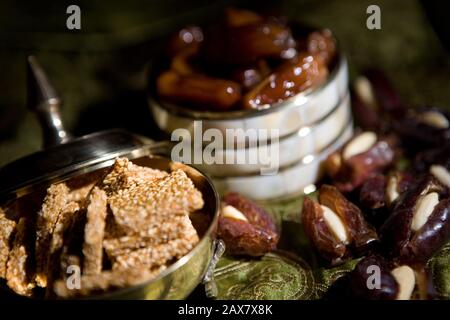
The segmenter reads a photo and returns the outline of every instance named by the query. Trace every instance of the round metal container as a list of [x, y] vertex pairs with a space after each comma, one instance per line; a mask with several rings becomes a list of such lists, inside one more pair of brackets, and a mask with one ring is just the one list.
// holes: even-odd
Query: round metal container
[[[307, 155], [325, 153], [331, 147], [347, 128], [351, 119], [350, 98], [348, 93], [344, 99], [337, 104], [328, 115], [316, 123], [309, 126], [305, 126], [284, 137], [280, 138], [278, 142], [271, 141], [270, 147], [276, 146], [279, 151], [279, 167], [283, 168], [298, 162]], [[260, 169], [263, 163], [227, 164], [225, 159], [236, 159], [245, 157], [247, 159], [257, 159], [260, 147], [256, 146], [245, 148], [216, 150], [215, 157], [221, 160], [220, 164], [198, 164], [193, 165], [215, 178], [222, 178], [241, 175], [255, 175], [260, 173]]]
[[200, 237], [199, 243], [187, 254], [175, 262], [155, 278], [143, 284], [87, 298], [106, 298], [179, 299], [186, 298], [199, 283], [205, 282], [206, 287], [213, 291], [212, 272], [219, 256], [223, 250], [223, 245], [215, 240], [219, 211], [219, 197], [211, 181], [197, 169], [161, 156], [166, 153], [165, 143], [155, 143], [150, 140], [123, 130], [113, 130], [100, 132], [73, 139], [64, 129], [59, 113], [60, 101], [41, 67], [34, 58], [29, 58], [29, 80], [30, 90], [29, 108], [38, 114], [44, 133], [45, 149], [20, 159], [0, 168], [0, 201], [14, 201], [24, 195], [41, 190], [54, 183], [60, 182], [113, 165], [117, 157], [126, 157], [136, 164], [169, 172], [178, 169], [183, 170], [202, 194], [204, 199], [204, 207], [201, 212], [192, 214], [192, 222]]
[[[352, 121], [348, 84], [348, 67], [345, 57], [339, 53], [331, 65], [330, 73], [325, 83], [319, 87], [305, 91], [285, 101], [257, 110], [246, 110], [219, 112], [198, 111], [163, 101], [158, 98], [154, 85], [158, 70], [151, 70], [149, 80], [149, 105], [156, 123], [162, 131], [171, 136], [174, 131], [181, 128], [186, 130], [177, 132], [178, 136], [171, 138], [177, 141], [181, 138], [185, 142], [195, 143], [194, 139], [209, 129], [218, 129], [225, 138], [229, 129], [234, 130], [239, 129], [245, 131], [249, 129], [256, 130], [263, 129], [272, 134], [269, 141], [249, 135], [245, 135], [245, 142], [239, 142], [230, 148], [227, 141], [222, 149], [215, 150], [214, 161], [200, 163], [192, 161], [194, 165], [209, 175], [220, 192], [235, 191], [255, 199], [265, 200], [295, 193], [302, 193], [304, 188], [313, 183], [321, 176], [320, 164], [330, 153], [345, 142], [351, 135], [352, 129], [349, 125]], [[279, 149], [278, 160], [279, 171], [272, 175], [261, 175], [262, 161], [240, 163], [236, 161], [226, 161], [226, 159], [256, 159], [261, 149], [271, 150], [268, 144]], [[185, 160], [174, 154], [171, 157], [176, 160]], [[192, 148], [192, 154], [200, 151]], [[263, 147], [257, 144], [263, 142]], [[208, 145], [204, 142], [203, 147]]]
[[212, 176], [211, 178], [216, 188], [220, 194], [230, 190], [244, 194], [254, 199], [261, 200], [289, 197], [295, 195], [306, 194], [315, 191], [315, 184], [322, 175], [323, 172], [322, 163], [330, 153], [336, 150], [344, 144], [353, 135], [353, 124], [351, 120], [334, 142], [330, 146], [318, 153], [307, 154], [295, 163], [284, 167], [280, 167], [278, 173], [274, 175], [262, 175], [258, 174], [230, 176], [226, 177], [216, 177]]

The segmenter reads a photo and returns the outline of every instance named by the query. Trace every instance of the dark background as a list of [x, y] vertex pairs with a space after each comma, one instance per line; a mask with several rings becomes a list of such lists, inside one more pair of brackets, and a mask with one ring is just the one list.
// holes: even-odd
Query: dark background
[[[180, 26], [194, 23], [199, 24], [213, 21], [219, 17], [226, 6], [232, 5], [279, 12], [301, 22], [331, 28], [339, 39], [349, 61], [352, 78], [364, 69], [371, 67], [382, 69], [386, 73], [405, 101], [413, 105], [436, 105], [450, 108], [450, 64], [449, 53], [445, 49], [445, 40], [450, 30], [447, 17], [450, 11], [444, 1], [384, 0], [378, 1], [344, 0], [318, 1], [308, 0], [264, 1], [187, 1], [162, 0], [142, 1], [133, 0], [119, 1], [29, 1], [1, 0], [0, 5], [0, 166], [16, 158], [39, 149], [41, 144], [40, 129], [33, 115], [26, 111], [26, 85], [25, 61], [28, 54], [35, 54], [44, 67], [64, 101], [63, 118], [68, 129], [78, 135], [113, 127], [124, 127], [149, 136], [155, 136], [154, 127], [146, 101], [145, 86], [145, 69], [148, 61], [155, 52], [161, 49], [163, 37]], [[82, 29], [78, 31], [66, 30], [66, 7], [71, 4], [80, 5]], [[372, 3], [381, 7], [381, 30], [367, 30], [366, 25], [366, 7]]]

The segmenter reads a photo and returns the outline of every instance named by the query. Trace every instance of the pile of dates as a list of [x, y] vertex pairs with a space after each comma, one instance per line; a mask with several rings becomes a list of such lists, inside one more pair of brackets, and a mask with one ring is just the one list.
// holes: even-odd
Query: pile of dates
[[319, 189], [316, 200], [313, 196], [305, 198], [302, 213], [302, 225], [308, 237], [325, 264], [334, 267], [353, 258], [361, 258], [353, 272], [335, 282], [327, 295], [331, 298], [382, 299], [422, 299], [439, 298], [439, 294], [434, 290], [427, 263], [434, 254], [450, 241], [450, 115], [439, 108], [407, 108], [401, 101], [383, 74], [375, 71], [370, 71], [363, 77], [356, 80], [353, 95], [353, 112], [360, 129], [343, 147], [329, 156], [326, 161], [327, 178]]
[[331, 65], [335, 63], [337, 46], [335, 39], [329, 30], [309, 31], [304, 28], [299, 31], [288, 24], [284, 18], [260, 15], [250, 11], [233, 8], [229, 8], [219, 23], [205, 28], [190, 26], [179, 30], [169, 41], [167, 55], [170, 59], [169, 68], [159, 75], [156, 82], [157, 91], [160, 98], [190, 108], [212, 111], [223, 111], [249, 109], [263, 109], [292, 97], [299, 93], [321, 85], [326, 80]]

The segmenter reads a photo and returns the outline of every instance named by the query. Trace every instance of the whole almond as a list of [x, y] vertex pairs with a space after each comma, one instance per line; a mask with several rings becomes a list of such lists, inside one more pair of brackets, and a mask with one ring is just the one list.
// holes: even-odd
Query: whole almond
[[403, 265], [392, 270], [391, 273], [397, 282], [399, 287], [398, 293], [396, 299], [397, 300], [410, 300], [412, 294], [415, 286], [415, 275], [413, 269], [406, 265]]
[[419, 117], [420, 121], [430, 126], [434, 127], [438, 129], [445, 129], [449, 128], [450, 125], [448, 119], [441, 113], [437, 111], [426, 111], [419, 115]]
[[324, 205], [320, 205], [323, 211], [323, 216], [325, 221], [332, 232], [340, 241], [346, 244], [350, 243], [349, 242], [348, 236], [346, 228], [343, 223], [339, 216], [332, 210]]
[[248, 220], [242, 212], [238, 210], [234, 207], [230, 205], [227, 205], [222, 208], [222, 216], [228, 218], [245, 221], [248, 222]]
[[450, 173], [444, 166], [438, 165], [432, 165], [430, 168], [430, 173], [444, 185], [450, 188]]
[[414, 208], [413, 217], [411, 227], [412, 231], [418, 231], [427, 221], [429, 217], [432, 213], [435, 207], [439, 202], [439, 195], [435, 192], [431, 192], [420, 198]]
[[369, 150], [376, 143], [377, 139], [377, 135], [373, 132], [367, 131], [357, 136], [350, 141], [345, 148], [343, 152], [343, 159], [346, 160], [354, 156], [365, 152]]
[[355, 80], [354, 87], [356, 93], [361, 100], [366, 104], [376, 111], [378, 109], [377, 106], [377, 102], [374, 93], [372, 85], [368, 79], [367, 77], [361, 76]]
[[396, 176], [395, 175], [388, 177], [388, 180], [386, 188], [386, 195], [387, 201], [390, 205], [391, 204], [397, 199], [399, 195], [398, 188], [398, 180]]

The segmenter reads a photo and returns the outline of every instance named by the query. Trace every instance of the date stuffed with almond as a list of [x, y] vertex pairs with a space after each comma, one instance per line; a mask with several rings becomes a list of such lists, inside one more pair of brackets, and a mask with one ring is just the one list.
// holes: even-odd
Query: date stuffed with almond
[[400, 196], [396, 203], [392, 213], [382, 227], [380, 232], [382, 242], [385, 246], [389, 254], [395, 259], [399, 261], [411, 263], [421, 263], [425, 262], [444, 245], [450, 240], [450, 199], [448, 196], [448, 188], [432, 175], [426, 175], [416, 184], [406, 192]]
[[225, 242], [228, 253], [238, 255], [261, 256], [268, 252], [275, 250], [279, 239], [279, 235], [275, 223], [266, 211], [253, 202], [237, 193], [227, 193], [222, 200], [221, 214], [219, 218], [218, 235]]
[[427, 299], [432, 298], [435, 294], [430, 275], [426, 269], [422, 266], [416, 266], [412, 267], [406, 264], [396, 264], [385, 259], [378, 255], [369, 255], [360, 261], [349, 275], [349, 280], [348, 287], [350, 290], [350, 297], [354, 299], [373, 300], [398, 300]]
[[330, 177], [338, 189], [343, 192], [350, 192], [361, 186], [367, 179], [379, 173], [392, 165], [397, 156], [397, 141], [393, 136], [381, 137], [375, 133], [370, 131], [366, 131], [352, 138], [342, 149], [331, 154], [327, 159], [325, 163], [327, 172]]
[[326, 185], [322, 185], [319, 192], [319, 201], [318, 203], [307, 197], [304, 201], [302, 215], [302, 223], [307, 235], [318, 251], [320, 255], [334, 265], [341, 263], [349, 258], [355, 253], [359, 254], [365, 252], [372, 244], [378, 240], [376, 233], [366, 222], [359, 208], [349, 201], [340, 193], [336, 187]]

